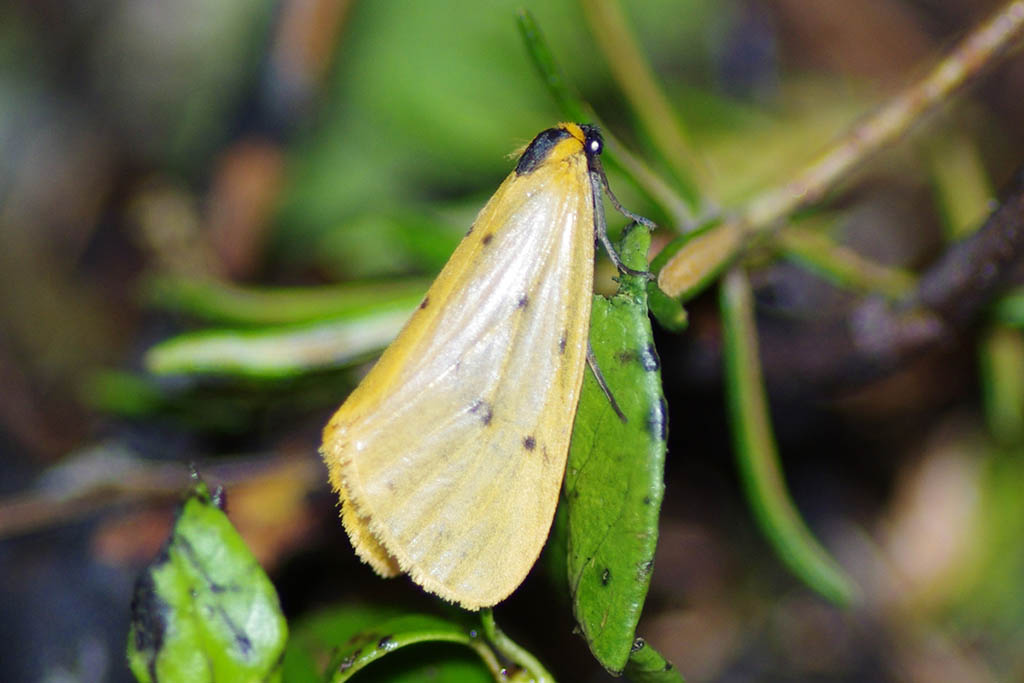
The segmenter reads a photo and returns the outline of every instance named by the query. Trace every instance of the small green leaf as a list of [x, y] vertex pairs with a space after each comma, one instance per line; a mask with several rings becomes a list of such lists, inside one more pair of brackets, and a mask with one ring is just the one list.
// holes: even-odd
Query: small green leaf
[[217, 503], [212, 499], [205, 485], [199, 482], [184, 503], [167, 544], [152, 565], [140, 577], [135, 588], [127, 652], [129, 665], [139, 682], [184, 681], [195, 683], [206, 681], [278, 681], [281, 677], [280, 666], [288, 630], [273, 586]]
[[[483, 662], [477, 668], [479, 680], [488, 680], [488, 671], [498, 671], [500, 667], [489, 645], [475, 630], [468, 629], [463, 625], [433, 615], [407, 614], [390, 618], [360, 631], [341, 643], [328, 666], [327, 680], [336, 683], [347, 681], [364, 668], [380, 660], [390, 653], [408, 646], [423, 643], [452, 643], [465, 646], [474, 650]], [[432, 662], [432, 666], [438, 666], [438, 662]], [[406, 671], [406, 676], [411, 676], [411, 672]]]
[[680, 683], [684, 680], [680, 672], [658, 652], [645, 642], [643, 638], [637, 637], [633, 645], [626, 668], [625, 674], [632, 683]]
[[392, 607], [374, 605], [349, 604], [305, 617], [292, 626], [283, 662], [284, 680], [290, 683], [309, 681], [322, 682], [324, 670], [339, 643], [344, 643], [361, 631], [371, 628], [375, 624], [398, 616], [402, 612]]
[[[617, 403], [628, 420], [623, 423], [596, 382], [592, 372], [587, 369], [574, 428], [565, 481], [565, 493], [568, 509], [568, 572], [576, 619], [595, 657], [611, 672], [621, 673], [627, 662], [651, 576], [663, 490], [663, 471], [667, 431], [667, 413], [661, 386], [658, 357], [654, 348], [646, 304], [647, 286], [645, 278], [622, 274], [619, 291], [613, 298], [595, 297], [590, 334], [598, 364]], [[650, 236], [646, 229], [633, 229], [624, 238], [617, 249], [625, 264], [644, 269]]]
[[688, 326], [688, 315], [686, 310], [678, 299], [670, 297], [659, 288], [657, 282], [653, 281], [648, 284], [648, 304], [651, 312], [663, 328], [671, 332], [679, 333], [685, 331]]

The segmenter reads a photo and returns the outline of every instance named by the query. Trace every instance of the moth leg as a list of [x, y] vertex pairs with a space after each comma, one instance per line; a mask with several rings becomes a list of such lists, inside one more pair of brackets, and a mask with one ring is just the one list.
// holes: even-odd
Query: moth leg
[[586, 358], [588, 365], [593, 373], [598, 384], [607, 398], [613, 410], [623, 423], [627, 423], [628, 421], [614, 397], [599, 367], [591, 344], [588, 339]]
[[636, 270], [625, 265], [614, 248], [608, 236], [601, 189], [603, 187], [607, 190], [608, 196], [616, 208], [635, 223], [653, 229], [656, 225], [647, 219], [634, 214], [623, 208], [611, 192], [607, 180], [602, 169], [596, 159], [593, 159], [595, 166], [590, 172], [594, 207], [595, 231], [597, 239], [604, 248], [612, 262], [620, 272], [633, 276], [642, 277], [648, 280], [655, 280], [654, 274], [647, 270]]

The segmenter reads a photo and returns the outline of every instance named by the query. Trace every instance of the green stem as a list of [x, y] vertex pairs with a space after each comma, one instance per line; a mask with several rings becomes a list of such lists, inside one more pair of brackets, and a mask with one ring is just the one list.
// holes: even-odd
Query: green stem
[[[480, 611], [481, 622], [485, 635], [495, 648], [507, 658], [522, 667], [529, 675], [531, 680], [537, 683], [555, 683], [555, 679], [531, 653], [510, 639], [497, 625], [494, 619], [493, 612], [489, 607]], [[500, 678], [498, 683], [508, 679]]]
[[734, 267], [723, 279], [720, 298], [724, 330], [725, 361], [727, 380], [727, 394], [739, 473], [755, 517], [779, 556], [792, 572], [810, 587], [836, 604], [847, 605], [855, 598], [856, 588], [836, 562], [817, 541], [804, 523], [787, 490], [773, 434], [758, 351], [757, 331], [754, 319], [752, 292], [745, 272]]

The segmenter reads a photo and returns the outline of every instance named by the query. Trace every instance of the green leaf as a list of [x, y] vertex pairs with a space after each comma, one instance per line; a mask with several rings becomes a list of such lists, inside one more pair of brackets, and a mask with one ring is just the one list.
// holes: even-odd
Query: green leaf
[[451, 658], [452, 650], [444, 650], [446, 656], [439, 660], [421, 652], [412, 667], [406, 666], [399, 677], [393, 669], [387, 677], [381, 676], [376, 680], [419, 680], [426, 678], [419, 671], [429, 667], [443, 673], [449, 661], [463, 673], [472, 672], [470, 680], [488, 681], [500, 667], [490, 647], [477, 631], [437, 616], [420, 614], [405, 614], [386, 619], [341, 640], [328, 667], [327, 681], [338, 683], [348, 680], [361, 670], [399, 649], [422, 643], [430, 643], [435, 646], [430, 652], [437, 652], [437, 644], [450, 643], [468, 647], [476, 653], [482, 661], [469, 669], [459, 654]]
[[282, 325], [317, 321], [329, 318], [333, 320], [358, 318], [381, 309], [412, 308], [420, 302], [430, 283], [422, 279], [350, 283], [340, 285], [304, 288], [300, 287], [242, 287], [226, 282], [162, 276], [149, 279], [143, 289], [144, 298], [150, 305], [199, 317], [222, 325], [235, 326]]
[[839, 605], [847, 605], [855, 599], [858, 589], [841, 567], [817, 541], [802, 519], [787, 490], [772, 429], [758, 351], [757, 331], [754, 319], [752, 293], [745, 273], [736, 267], [727, 273], [721, 288], [720, 301], [723, 321], [725, 366], [727, 379], [726, 390], [738, 467], [748, 501], [763, 532], [780, 558], [796, 576], [824, 597]]
[[373, 605], [348, 604], [303, 618], [292, 627], [283, 662], [284, 680], [290, 683], [309, 681], [320, 683], [323, 679], [323, 670], [332, 657], [339, 643], [344, 643], [362, 631], [370, 628], [375, 624], [398, 616], [402, 612], [392, 607]]
[[382, 308], [356, 319], [322, 322], [316, 324], [254, 331], [222, 330], [208, 330], [180, 335], [156, 345], [145, 354], [146, 368], [157, 374], [213, 374], [257, 378], [276, 378], [300, 375], [312, 370], [348, 365], [370, 357], [393, 340], [414, 310], [406, 301], [399, 307]]
[[[622, 274], [619, 292], [611, 299], [595, 296], [590, 335], [599, 366], [613, 395], [628, 421], [621, 421], [589, 369], [586, 373], [569, 454], [564, 487], [568, 510], [568, 572], [576, 619], [595, 657], [611, 672], [621, 673], [627, 662], [651, 576], [663, 490], [663, 468], [666, 444], [667, 416], [646, 302], [646, 279]], [[625, 264], [644, 269], [650, 236], [644, 228], [628, 232], [617, 249]]]
[[159, 556], [138, 580], [133, 601], [127, 653], [129, 664], [137, 679], [144, 682], [277, 681], [281, 678], [280, 666], [288, 631], [274, 588], [216, 501], [212, 499], [205, 485], [199, 481], [183, 505], [169, 539]]
[[680, 672], [642, 638], [638, 637], [634, 642], [625, 671], [626, 676], [633, 683], [679, 683], [684, 680]]

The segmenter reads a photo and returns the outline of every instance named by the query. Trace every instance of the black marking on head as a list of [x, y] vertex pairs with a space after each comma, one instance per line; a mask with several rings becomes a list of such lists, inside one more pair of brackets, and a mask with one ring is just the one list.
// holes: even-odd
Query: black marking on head
[[531, 451], [536, 447], [536, 439], [531, 435], [527, 435], [523, 440], [523, 445], [526, 450]]
[[491, 405], [482, 399], [479, 399], [470, 406], [470, 413], [477, 415], [480, 419], [484, 426], [490, 425], [493, 415]]
[[544, 162], [554, 147], [561, 141], [572, 136], [566, 129], [558, 127], [544, 130], [534, 138], [520, 157], [515, 170], [517, 176], [521, 176], [532, 172]]
[[646, 348], [641, 351], [639, 356], [641, 365], [645, 371], [652, 372], [660, 369], [660, 361], [655, 348], [651, 343]]
[[428, 307], [429, 303], [429, 296], [425, 297], [424, 298], [419, 306], [419, 309], [424, 309]]
[[631, 654], [637, 653], [645, 647], [646, 643], [644, 638], [639, 636], [635, 638], [631, 647]]
[[493, 239], [493, 233], [489, 233], [485, 235], [484, 235], [481, 241], [484, 246], [488, 245]]
[[529, 298], [526, 294], [522, 294], [517, 301], [516, 306], [517, 309], [524, 309], [528, 306], [529, 302]]
[[602, 586], [607, 586], [610, 581], [610, 568], [605, 568], [601, 574], [600, 581]]
[[660, 397], [658, 402], [652, 406], [647, 419], [647, 425], [649, 434], [658, 441], [665, 441], [667, 437], [667, 406], [664, 398]]
[[558, 343], [559, 354], [564, 354], [566, 349], [567, 339], [567, 333], [564, 329]]

